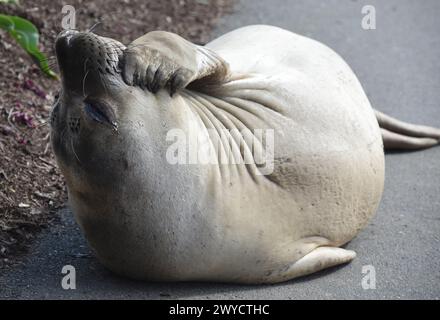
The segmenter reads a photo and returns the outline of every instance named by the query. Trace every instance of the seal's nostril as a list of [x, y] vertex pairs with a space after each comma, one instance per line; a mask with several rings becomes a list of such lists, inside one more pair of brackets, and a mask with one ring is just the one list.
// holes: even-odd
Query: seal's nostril
[[61, 46], [69, 46], [72, 38], [73, 38], [74, 35], [78, 33], [78, 31], [72, 30], [65, 30], [61, 32], [60, 32], [56, 39], [56, 46], [60, 45]]

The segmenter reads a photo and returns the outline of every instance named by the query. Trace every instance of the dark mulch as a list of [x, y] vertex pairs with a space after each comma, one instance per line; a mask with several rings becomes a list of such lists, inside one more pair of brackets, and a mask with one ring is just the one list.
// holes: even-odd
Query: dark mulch
[[[43, 75], [38, 68], [6, 32], [0, 30], [0, 268], [11, 261], [16, 254], [25, 251], [26, 247], [39, 231], [54, 219], [54, 212], [66, 202], [66, 190], [64, 181], [57, 168], [51, 149], [47, 121], [53, 100], [59, 86], [58, 82]], [[149, 31], [160, 29], [175, 32], [196, 43], [202, 44], [207, 42], [210, 31], [220, 16], [230, 10], [230, 0], [169, 0], [165, 1], [135, 0], [100, 0], [92, 1], [72, 0], [68, 2], [76, 8], [76, 28], [86, 30], [97, 22], [101, 23], [95, 32], [101, 35], [110, 36], [127, 44], [137, 37]], [[52, 0], [30, 0], [20, 1], [21, 6], [0, 3], [0, 13], [16, 15], [27, 18], [40, 29], [40, 49], [50, 57], [51, 64], [55, 64], [52, 47], [56, 36], [61, 30], [62, 5]]]

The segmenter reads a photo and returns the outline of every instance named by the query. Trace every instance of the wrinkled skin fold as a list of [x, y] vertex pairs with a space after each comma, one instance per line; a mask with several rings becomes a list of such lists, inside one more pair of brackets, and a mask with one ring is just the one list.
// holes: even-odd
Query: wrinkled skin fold
[[[164, 281], [210, 281], [252, 283], [272, 283], [284, 281], [352, 260], [356, 253], [339, 247], [352, 239], [369, 221], [378, 207], [384, 184], [384, 163], [383, 142], [406, 148], [422, 148], [437, 144], [440, 137], [438, 129], [414, 126], [408, 131], [407, 125], [373, 110], [357, 78], [341, 57], [323, 44], [276, 27], [250, 26], [230, 32], [204, 46], [197, 46], [173, 34], [160, 31], [149, 33], [125, 46], [115, 40], [88, 33], [65, 31], [57, 37], [56, 47], [63, 83], [61, 93], [54, 106], [51, 119], [53, 148], [60, 168], [67, 182], [70, 204], [77, 220], [100, 261], [113, 272], [136, 279]], [[239, 160], [247, 155], [255, 156], [248, 150], [268, 151], [267, 138], [252, 134], [258, 130], [273, 132], [273, 149], [263, 163], [242, 163], [174, 164], [166, 159], [172, 142], [167, 137], [172, 129], [184, 133], [187, 138], [203, 137], [209, 146], [219, 146], [214, 154], [217, 159], [228, 152]], [[243, 134], [221, 135], [235, 130]]]

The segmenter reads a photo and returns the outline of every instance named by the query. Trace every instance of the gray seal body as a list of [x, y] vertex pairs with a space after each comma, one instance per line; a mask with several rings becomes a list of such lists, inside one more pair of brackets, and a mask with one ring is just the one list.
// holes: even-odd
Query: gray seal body
[[[76, 218], [100, 261], [113, 272], [137, 279], [167, 281], [210, 281], [252, 283], [273, 283], [287, 280], [352, 260], [356, 253], [339, 247], [354, 238], [376, 212], [384, 187], [384, 161], [383, 142], [403, 147], [425, 147], [438, 143], [439, 132], [432, 128], [414, 126], [408, 129], [420, 133], [416, 138], [409, 138], [378, 124], [396, 124], [395, 120], [382, 114], [379, 121], [354, 73], [337, 54], [323, 44], [276, 27], [250, 26], [230, 32], [203, 47], [194, 45], [176, 35], [164, 32], [149, 33], [126, 47], [116, 41], [89, 33], [65, 32], [58, 37], [56, 48], [63, 81], [63, 89], [52, 113], [52, 142], [59, 166], [67, 181], [70, 203]], [[239, 160], [248, 155], [255, 156], [250, 150], [272, 155], [262, 163], [169, 163], [170, 148], [177, 141], [170, 139], [170, 133], [178, 130], [189, 140], [201, 136], [209, 146], [199, 151], [204, 156], [214, 149], [214, 155], [231, 154]], [[273, 148], [269, 148], [265, 137], [254, 135], [257, 130], [273, 134]]]

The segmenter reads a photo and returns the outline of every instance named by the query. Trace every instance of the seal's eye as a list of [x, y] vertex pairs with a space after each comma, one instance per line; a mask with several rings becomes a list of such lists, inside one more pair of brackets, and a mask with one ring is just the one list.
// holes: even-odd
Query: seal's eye
[[99, 123], [110, 127], [114, 130], [117, 130], [117, 125], [114, 112], [112, 108], [103, 102], [87, 98], [84, 102], [84, 110], [87, 115], [93, 120]]

